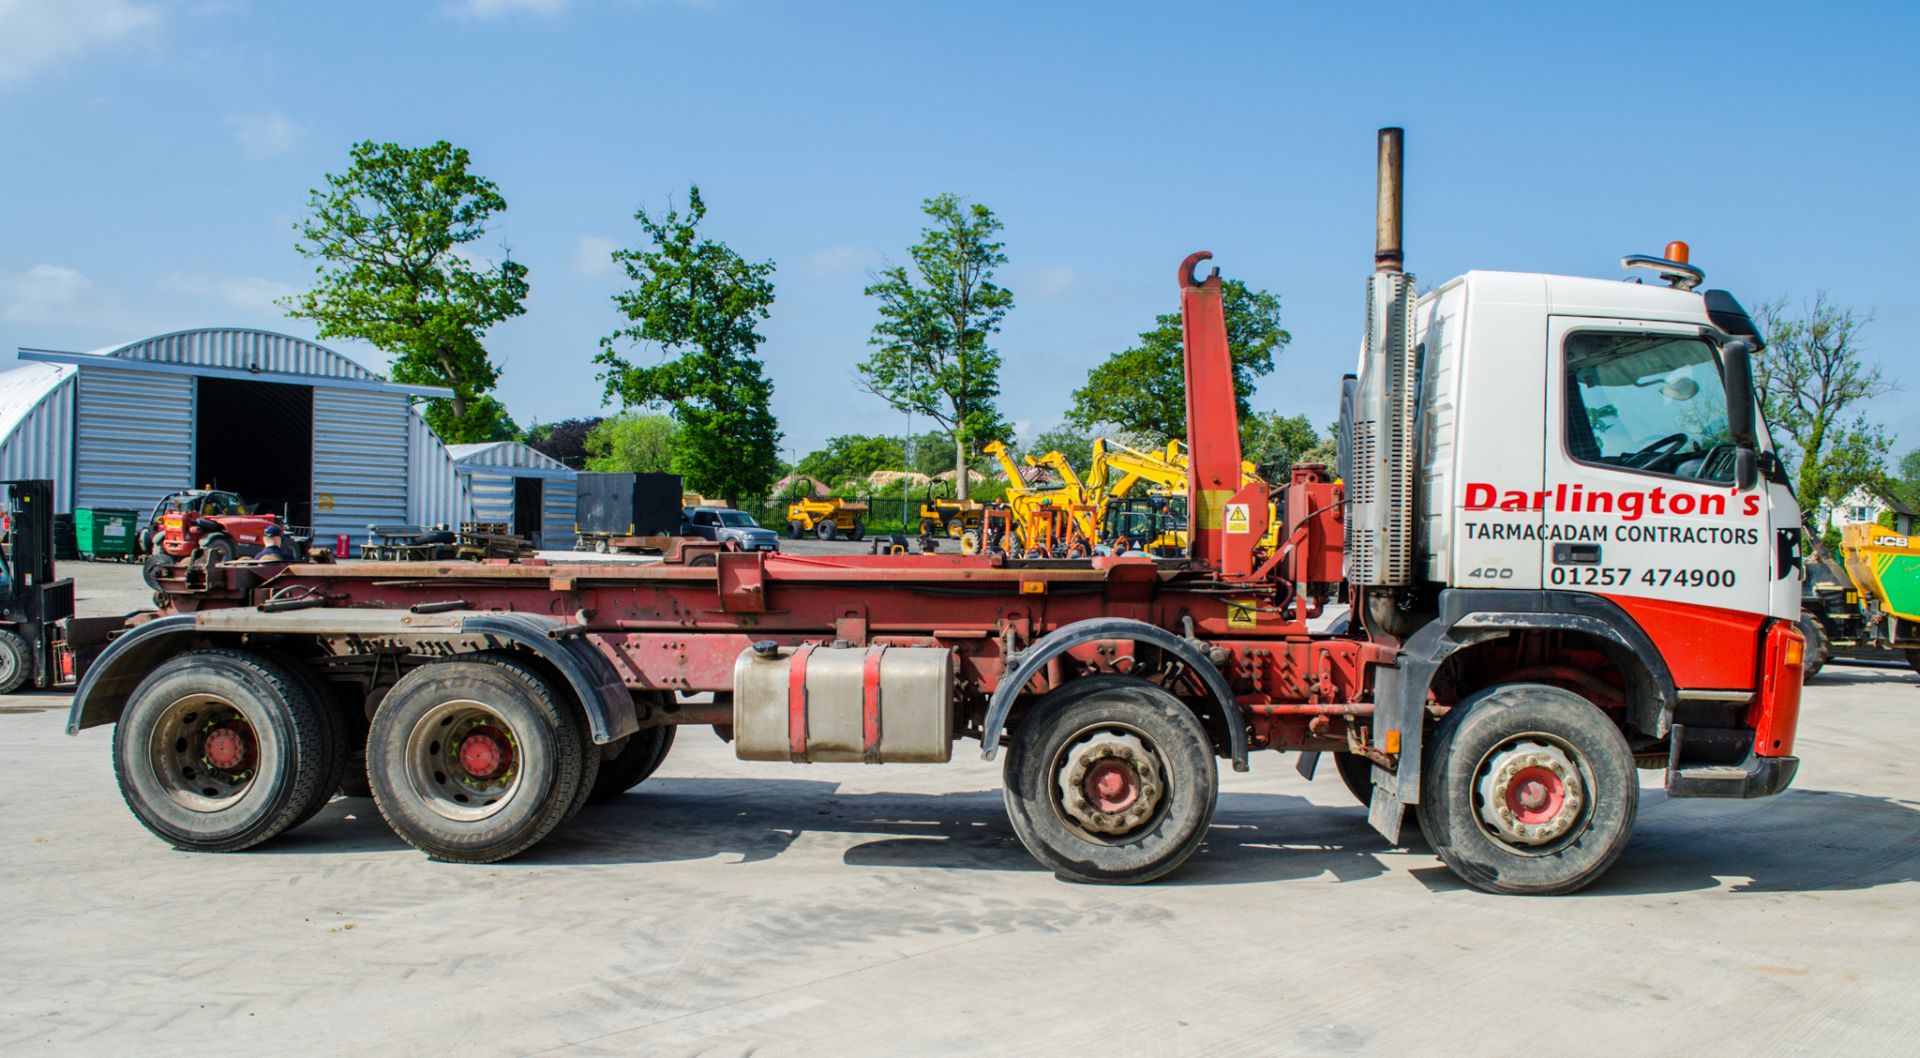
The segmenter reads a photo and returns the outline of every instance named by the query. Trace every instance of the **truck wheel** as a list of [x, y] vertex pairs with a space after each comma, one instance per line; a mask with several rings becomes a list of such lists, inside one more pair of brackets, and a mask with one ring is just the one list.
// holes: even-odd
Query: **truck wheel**
[[1005, 803], [1016, 834], [1035, 859], [1064, 879], [1092, 883], [1138, 883], [1154, 880], [1177, 868], [1199, 845], [1207, 831], [1218, 793], [1213, 745], [1198, 718], [1174, 696], [1144, 680], [1131, 678], [1064, 687], [1037, 705], [1015, 731], [1005, 770]]
[[926, 518], [922, 518], [919, 525], [919, 535], [923, 537], [929, 537], [933, 536], [939, 524], [932, 519]]
[[1338, 776], [1349, 791], [1362, 806], [1370, 806], [1373, 792], [1373, 762], [1357, 754], [1345, 752], [1335, 752], [1331, 754]]
[[12, 694], [33, 677], [33, 659], [30, 645], [24, 637], [9, 629], [0, 629], [0, 694]]
[[161, 587], [159, 577], [161, 573], [172, 568], [175, 564], [175, 560], [163, 551], [155, 551], [144, 560], [142, 570], [142, 578], [149, 588], [157, 592]]
[[361, 781], [364, 782], [364, 737], [356, 744], [356, 726], [360, 736], [364, 736], [364, 724], [353, 724], [334, 684], [323, 677], [302, 659], [270, 650], [261, 650], [260, 654], [284, 668], [289, 676], [299, 683], [314, 706], [325, 731], [325, 744], [329, 750], [328, 759], [321, 762], [318, 781], [325, 794], [315, 798], [288, 829], [301, 825], [323, 809], [335, 792], [342, 791], [351, 761], [357, 758], [360, 763]]
[[826, 520], [819, 523], [814, 530], [817, 538], [823, 541], [833, 541], [836, 536], [836, 524], [830, 520]]
[[206, 559], [209, 566], [227, 563], [235, 557], [235, 546], [231, 540], [222, 536], [216, 536], [208, 539], [200, 546], [206, 555]]
[[978, 553], [981, 549], [979, 535], [976, 531], [969, 530], [960, 537], [960, 550], [962, 554], [969, 555]]
[[1920, 648], [1907, 648], [1904, 652], [1909, 667], [1917, 673], [1920, 673]]
[[864, 537], [866, 530], [865, 525], [863, 520], [857, 518], [853, 520], [850, 534], [850, 538], [854, 541], [859, 541]]
[[236, 650], [208, 649], [179, 654], [152, 671], [135, 690], [115, 727], [113, 748], [116, 777], [126, 803], [144, 826], [175, 847], [192, 851], [225, 852], [241, 850], [270, 839], [313, 813], [334, 792], [327, 775], [337, 782], [340, 746], [328, 744], [335, 730], [309, 696], [303, 682], [272, 658]]
[[800, 520], [790, 520], [788, 524], [789, 537], [796, 540], [801, 539], [805, 536], [805, 526]]
[[594, 542], [594, 549], [596, 553], [603, 554], [607, 554], [611, 552], [611, 546], [609, 538], [605, 537], [597, 537]]
[[956, 540], [959, 540], [965, 530], [965, 526], [962, 519], [956, 517], [947, 521], [946, 526], [946, 532], [949, 537]]
[[599, 773], [588, 800], [589, 804], [605, 803], [636, 787], [649, 778], [665, 759], [674, 742], [677, 729], [674, 725], [664, 725], [638, 732], [624, 740], [613, 755], [602, 757]]
[[1632, 751], [1618, 728], [1590, 702], [1571, 691], [1540, 684], [1511, 684], [1480, 691], [1456, 705], [1437, 727], [1427, 746], [1417, 816], [1430, 846], [1459, 877], [1489, 893], [1558, 894], [1575, 891], [1594, 881], [1617, 859], [1627, 844], [1637, 809], [1639, 790]]
[[575, 707], [560, 696], [544, 678], [517, 661], [497, 654], [439, 661], [413, 669], [395, 684], [372, 719], [368, 745], [369, 777], [377, 807], [398, 836], [435, 859], [469, 863], [493, 862], [518, 854], [544, 838], [578, 806], [589, 758], [598, 764]]
[[1823, 626], [1818, 616], [1804, 611], [1797, 622], [1805, 642], [1803, 661], [1803, 683], [1811, 680], [1820, 672], [1829, 658], [1830, 646]]

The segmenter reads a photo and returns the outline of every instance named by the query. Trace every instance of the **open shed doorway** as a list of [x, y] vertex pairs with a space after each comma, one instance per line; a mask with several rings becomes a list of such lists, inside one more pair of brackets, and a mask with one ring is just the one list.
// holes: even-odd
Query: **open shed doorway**
[[236, 492], [258, 512], [281, 515], [287, 524], [310, 528], [313, 454], [313, 395], [312, 386], [204, 377], [197, 380], [195, 485]]
[[514, 535], [530, 541], [536, 547], [544, 546], [541, 535], [544, 494], [543, 481], [539, 477], [514, 477], [513, 512], [511, 531]]

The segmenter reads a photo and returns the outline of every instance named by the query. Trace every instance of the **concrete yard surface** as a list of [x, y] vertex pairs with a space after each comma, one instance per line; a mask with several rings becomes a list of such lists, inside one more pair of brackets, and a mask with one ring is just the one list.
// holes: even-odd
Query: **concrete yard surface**
[[706, 730], [687, 730], [658, 776], [611, 805], [591, 808], [520, 860], [483, 867], [431, 863], [393, 837], [370, 800], [337, 799], [314, 821], [256, 850], [227, 856], [176, 853], [143, 831], [119, 801], [105, 727], [65, 737], [65, 695], [23, 694], [0, 699], [0, 917], [0, 1054], [39, 1055], [965, 1055], [1100, 1056], [1798, 1054], [1920, 1054], [1920, 782], [1903, 739], [1920, 710], [1920, 680], [1902, 669], [1832, 666], [1808, 692], [1799, 745], [1805, 766], [1789, 794], [1757, 802], [1672, 801], [1648, 785], [1634, 841], [1613, 871], [1588, 892], [1561, 898], [1494, 897], [1464, 887], [1419, 842], [1394, 850], [1373, 834], [1330, 768], [1308, 784], [1282, 755], [1258, 755], [1250, 775], [1222, 769], [1223, 795], [1207, 845], [1167, 882], [1119, 889], [1062, 883], [1036, 867], [1008, 829], [995, 766], [964, 742], [950, 767], [744, 764]]

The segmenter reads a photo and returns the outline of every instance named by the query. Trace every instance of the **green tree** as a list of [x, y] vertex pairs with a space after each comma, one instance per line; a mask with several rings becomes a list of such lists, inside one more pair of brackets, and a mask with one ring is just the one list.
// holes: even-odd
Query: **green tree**
[[[924, 201], [922, 210], [932, 222], [921, 231], [921, 241], [908, 249], [913, 271], [899, 264], [884, 269], [864, 293], [878, 300], [879, 317], [869, 342], [876, 349], [857, 369], [861, 386], [901, 410], [928, 417], [941, 427], [953, 452], [952, 468], [965, 468], [978, 445], [1006, 431], [996, 404], [1001, 356], [989, 343], [1013, 304], [1013, 295], [993, 281], [994, 271], [1008, 261], [997, 236], [1003, 225], [987, 207], [944, 194]], [[958, 496], [968, 498], [968, 484], [964, 473], [958, 479]]]
[[1885, 378], [1880, 366], [1864, 361], [1861, 332], [1872, 316], [1833, 302], [1822, 292], [1794, 307], [1783, 297], [1759, 305], [1754, 315], [1768, 346], [1756, 359], [1756, 384], [1765, 416], [1793, 482], [1805, 525], [1816, 539], [1822, 539], [1822, 519], [1855, 487], [1880, 481], [1891, 442], [1884, 429], [1855, 408], [1861, 402], [1890, 392], [1897, 387]]
[[1285, 416], [1275, 412], [1254, 412], [1243, 415], [1240, 428], [1242, 457], [1263, 466], [1271, 466], [1275, 475], [1285, 476], [1295, 462], [1307, 461], [1307, 454], [1317, 449], [1323, 442], [1306, 415]]
[[859, 480], [863, 486], [868, 475], [881, 470], [901, 470], [905, 461], [900, 438], [893, 437], [850, 434], [829, 438], [824, 447], [803, 457], [797, 465], [798, 472], [814, 478], [834, 489], [838, 489], [850, 480]]
[[663, 414], [628, 411], [597, 420], [584, 436], [584, 469], [595, 472], [646, 473], [664, 473], [672, 471], [680, 429], [672, 418]]
[[[1110, 428], [1148, 444], [1187, 437], [1186, 404], [1182, 322], [1179, 312], [1156, 315], [1154, 328], [1141, 334], [1137, 345], [1111, 355], [1091, 371], [1086, 385], [1074, 392], [1068, 422], [1086, 429]], [[1249, 400], [1257, 379], [1272, 372], [1275, 356], [1291, 339], [1281, 326], [1280, 301], [1275, 293], [1249, 290], [1241, 280], [1225, 280], [1222, 290], [1227, 335], [1232, 359], [1236, 402], [1243, 423], [1250, 414]]]
[[291, 316], [317, 321], [320, 337], [366, 340], [392, 357], [391, 377], [399, 382], [450, 387], [454, 396], [430, 401], [424, 415], [443, 440], [453, 443], [489, 440], [505, 414], [470, 407], [497, 384], [498, 371], [481, 341], [491, 326], [525, 311], [527, 267], [508, 258], [497, 265], [481, 265], [460, 249], [486, 236], [489, 219], [508, 208], [493, 182], [468, 172], [469, 153], [442, 140], [422, 149], [367, 141], [352, 146], [348, 171], [325, 176], [325, 187], [309, 191], [310, 216], [296, 223], [297, 251], [315, 263], [316, 283], [311, 290], [280, 301]]
[[[658, 219], [642, 209], [635, 213], [648, 243], [639, 250], [616, 250], [612, 256], [635, 286], [614, 296], [615, 304], [628, 323], [603, 340], [598, 357], [608, 397], [618, 396], [628, 407], [666, 401], [680, 429], [672, 464], [692, 491], [723, 496], [733, 506], [743, 497], [764, 495], [783, 468], [776, 449], [781, 435], [769, 405], [773, 388], [756, 353], [764, 338], [756, 329], [774, 301], [773, 262], [749, 262], [722, 242], [702, 236], [697, 229], [708, 210], [697, 186], [692, 186], [685, 215], [672, 209]], [[622, 342], [656, 344], [668, 358], [653, 366], [636, 366], [616, 351]]]
[[[472, 398], [466, 403], [464, 415], [456, 420], [448, 406], [452, 402], [441, 402], [438, 408], [430, 402], [425, 415], [436, 434], [451, 443], [478, 443], [519, 440], [522, 435], [521, 430], [509, 415], [504, 405], [492, 396], [480, 395]], [[437, 411], [439, 422], [435, 422]]]

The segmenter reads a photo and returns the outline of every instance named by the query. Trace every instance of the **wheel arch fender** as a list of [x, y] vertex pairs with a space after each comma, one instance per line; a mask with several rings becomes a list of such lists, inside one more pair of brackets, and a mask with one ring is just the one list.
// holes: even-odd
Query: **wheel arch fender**
[[461, 622], [461, 631], [503, 641], [539, 659], [560, 676], [586, 713], [593, 743], [605, 745], [638, 731], [638, 715], [632, 695], [609, 660], [581, 637], [568, 634], [569, 626], [557, 619], [526, 613], [504, 612], [470, 615]]
[[159, 618], [139, 624], [111, 641], [80, 677], [69, 712], [67, 734], [76, 735], [83, 729], [116, 722], [132, 693], [153, 667], [199, 637], [192, 614], [178, 614]]
[[1248, 771], [1247, 729], [1243, 713], [1223, 674], [1207, 657], [1201, 646], [1158, 626], [1137, 620], [1121, 618], [1093, 618], [1066, 625], [1044, 636], [1014, 657], [1012, 666], [991, 695], [982, 730], [982, 758], [993, 760], [1015, 702], [1027, 684], [1051, 661], [1078, 645], [1102, 639], [1126, 639], [1152, 644], [1185, 662], [1202, 680], [1225, 723], [1228, 755], [1236, 771]]
[[1415, 632], [1403, 645], [1395, 666], [1380, 669], [1375, 690], [1376, 715], [1372, 746], [1385, 752], [1390, 733], [1398, 736], [1398, 767], [1392, 772], [1376, 769], [1376, 788], [1389, 796], [1376, 798], [1370, 821], [1388, 840], [1398, 841], [1399, 805], [1418, 803], [1426, 700], [1433, 677], [1448, 658], [1468, 647], [1526, 630], [1579, 632], [1609, 647], [1608, 657], [1621, 667], [1630, 684], [1627, 721], [1653, 738], [1667, 736], [1678, 696], [1669, 668], [1649, 636], [1622, 608], [1605, 598], [1581, 593], [1552, 591], [1451, 589], [1440, 593], [1438, 616]]

